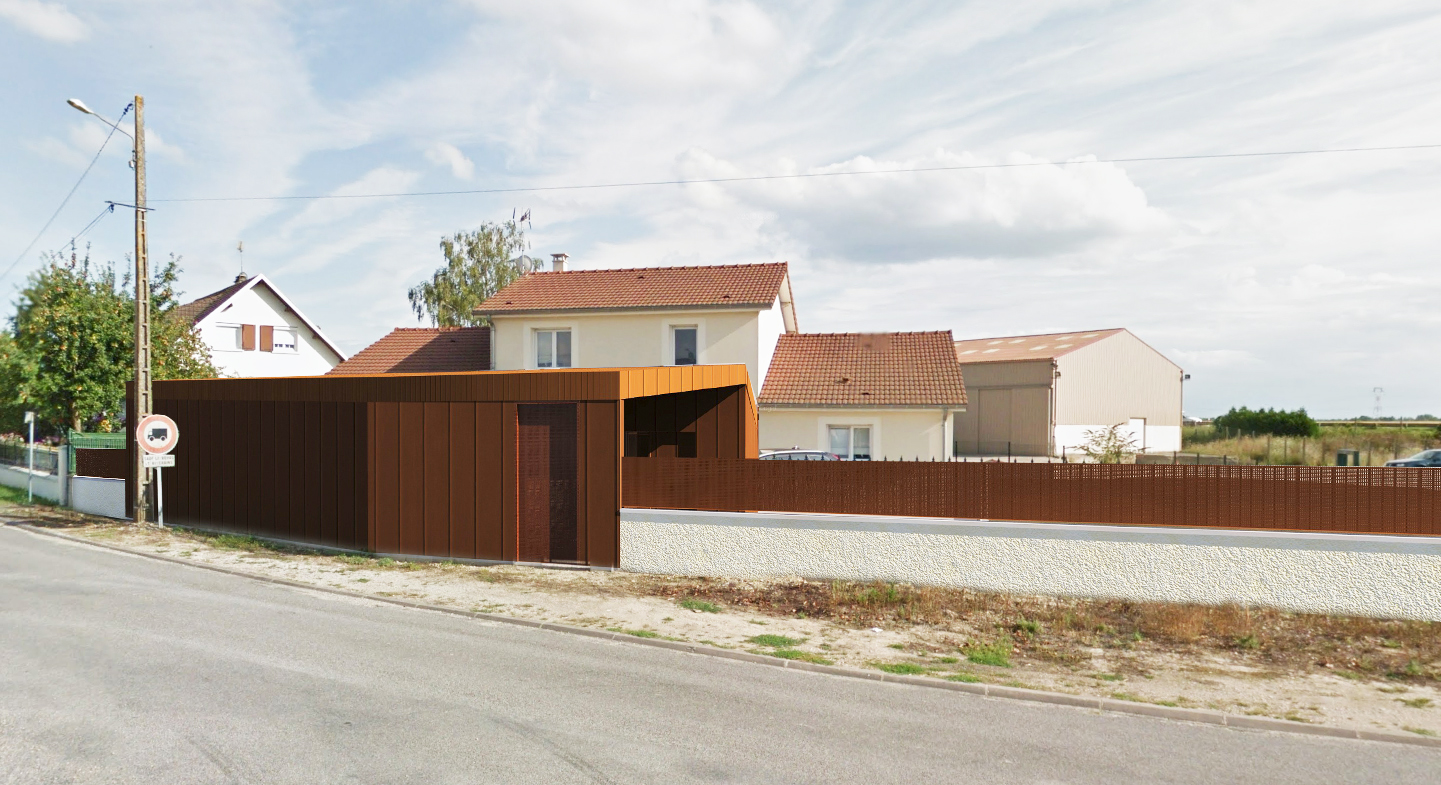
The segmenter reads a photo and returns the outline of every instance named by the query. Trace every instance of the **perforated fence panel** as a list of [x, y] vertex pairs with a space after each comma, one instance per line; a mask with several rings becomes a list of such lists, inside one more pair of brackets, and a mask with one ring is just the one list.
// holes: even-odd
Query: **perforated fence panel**
[[627, 458], [623, 461], [623, 505], [629, 507], [733, 511], [773, 511], [1058, 522], [1398, 534], [1441, 535], [1441, 470], [1404, 468], [963, 463], [822, 462], [647, 458]]

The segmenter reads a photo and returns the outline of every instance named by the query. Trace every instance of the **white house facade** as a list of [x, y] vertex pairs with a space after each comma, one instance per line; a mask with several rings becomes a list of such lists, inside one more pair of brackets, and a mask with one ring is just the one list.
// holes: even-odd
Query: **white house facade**
[[231, 286], [176, 308], [177, 315], [192, 322], [222, 375], [236, 377], [271, 377], [323, 375], [347, 358], [334, 343], [263, 275], [247, 276], [241, 274]]
[[566, 271], [560, 262], [554, 271], [529, 273], [484, 302], [475, 312], [490, 319], [492, 368], [499, 370], [745, 364], [753, 386], [764, 379], [779, 336], [797, 331], [796, 320], [786, 263], [771, 264]]

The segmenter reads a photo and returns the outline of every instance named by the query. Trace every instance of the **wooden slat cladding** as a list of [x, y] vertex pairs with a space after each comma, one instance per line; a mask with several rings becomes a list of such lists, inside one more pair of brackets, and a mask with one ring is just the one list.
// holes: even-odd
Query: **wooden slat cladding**
[[795, 512], [1296, 531], [1441, 535], [1441, 470], [1404, 468], [961, 463], [755, 461], [731, 459], [626, 458], [624, 462], [624, 506], [727, 511], [768, 510]]
[[174, 453], [177, 466], [166, 470], [165, 507], [168, 521], [261, 536], [357, 549], [369, 549], [365, 495], [356, 496], [357, 466], [365, 466], [366, 455], [355, 446], [367, 444], [366, 421], [356, 413], [365, 406], [352, 403], [295, 403], [248, 401], [231, 402], [158, 399], [156, 410], [175, 419], [182, 436]]

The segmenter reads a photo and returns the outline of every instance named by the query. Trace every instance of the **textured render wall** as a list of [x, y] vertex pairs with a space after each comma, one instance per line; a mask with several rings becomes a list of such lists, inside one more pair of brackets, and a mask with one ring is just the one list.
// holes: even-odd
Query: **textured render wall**
[[118, 479], [77, 476], [71, 478], [71, 508], [79, 512], [119, 519], [126, 519], [125, 481]]
[[816, 579], [879, 580], [1013, 593], [1275, 607], [1296, 611], [1441, 621], [1441, 538], [1209, 530], [771, 513], [760, 514], [624, 509], [621, 515], [621, 569], [635, 572], [745, 578], [797, 576]]

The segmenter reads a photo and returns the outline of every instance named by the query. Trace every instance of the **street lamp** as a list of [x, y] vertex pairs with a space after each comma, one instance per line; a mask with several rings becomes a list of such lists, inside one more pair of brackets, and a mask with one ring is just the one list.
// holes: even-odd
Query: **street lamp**
[[[143, 96], [136, 95], [134, 99], [134, 133], [130, 133], [96, 113], [78, 99], [69, 99], [67, 103], [77, 110], [94, 117], [131, 138], [133, 143], [133, 158], [131, 164], [135, 174], [135, 200], [132, 206], [135, 213], [135, 375], [133, 411], [127, 413], [128, 426], [138, 423], [153, 410], [151, 375], [150, 296], [148, 268], [148, 246], [146, 230], [146, 188]], [[143, 466], [142, 451], [138, 448], [133, 450], [132, 474], [134, 495], [134, 519], [139, 525], [147, 522], [148, 470]]]

